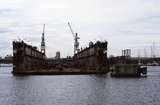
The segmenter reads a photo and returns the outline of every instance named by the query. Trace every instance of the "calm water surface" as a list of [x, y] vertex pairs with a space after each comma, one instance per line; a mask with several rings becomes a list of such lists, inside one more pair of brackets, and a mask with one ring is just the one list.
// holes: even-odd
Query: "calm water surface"
[[160, 67], [148, 67], [148, 78], [111, 78], [106, 75], [67, 75], [45, 76], [14, 76], [10, 73], [13, 69], [10, 67], [0, 67], [0, 103], [3, 105], [160, 105]]

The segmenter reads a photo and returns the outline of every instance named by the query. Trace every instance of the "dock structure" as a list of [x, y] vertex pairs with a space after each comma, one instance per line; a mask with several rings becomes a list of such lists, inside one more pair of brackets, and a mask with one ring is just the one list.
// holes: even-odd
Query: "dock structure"
[[109, 65], [107, 65], [107, 47], [108, 41], [102, 42], [97, 41], [94, 45], [93, 43], [89, 45], [90, 46], [76, 53], [73, 57], [74, 58], [52, 59], [47, 59], [45, 53], [41, 52], [42, 51], [37, 50], [37, 48], [27, 44], [22, 41], [13, 41], [13, 72], [14, 74], [33, 75], [43, 75], [66, 74], [103, 74], [108, 72], [109, 70]]
[[108, 42], [106, 41], [102, 42], [98, 41], [94, 44], [91, 42], [90, 41], [89, 47], [86, 48], [80, 51], [74, 55], [73, 60], [74, 58], [75, 67], [80, 68], [87, 70], [89, 69], [90, 70], [104, 71], [108, 71], [107, 56], [107, 48]]
[[44, 67], [45, 63], [45, 58], [46, 58], [45, 54], [37, 50], [37, 48], [27, 44], [22, 41], [13, 41], [13, 73], [20, 72], [26, 70], [33, 70], [37, 69], [35, 70], [42, 69]]

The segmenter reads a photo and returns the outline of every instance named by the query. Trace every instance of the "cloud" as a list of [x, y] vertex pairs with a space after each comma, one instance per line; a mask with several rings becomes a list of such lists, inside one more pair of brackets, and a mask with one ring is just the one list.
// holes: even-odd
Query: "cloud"
[[0, 34], [11, 32], [11, 30], [7, 28], [0, 28]]
[[3, 17], [14, 16], [17, 12], [17, 11], [12, 9], [6, 8], [2, 8], [0, 9], [0, 13], [1, 19]]
[[130, 1], [126, 0], [100, 0], [82, 0], [78, 1], [72, 0], [33, 0], [13, 0], [15, 1], [6, 0], [4, 1], [0, 0], [0, 38], [2, 43], [1, 47], [9, 49], [7, 53], [12, 53], [11, 44], [12, 41], [19, 38], [31, 41], [33, 45], [40, 46], [41, 36], [43, 24], [46, 24], [46, 38], [47, 54], [49, 57], [54, 56], [56, 51], [61, 51], [61, 55], [64, 57], [68, 55], [73, 55], [73, 38], [71, 33], [67, 25], [68, 20], [71, 24], [74, 31], [79, 33], [80, 39], [80, 46], [86, 47], [90, 41], [103, 40], [109, 40], [109, 54], [121, 55], [121, 50], [126, 48], [137, 49], [142, 48], [148, 46], [153, 43], [153, 40], [157, 41], [157, 45], [160, 39], [159, 34], [160, 33], [159, 29], [160, 17], [158, 14], [160, 14], [160, 1], [156, 0], [134, 0]]

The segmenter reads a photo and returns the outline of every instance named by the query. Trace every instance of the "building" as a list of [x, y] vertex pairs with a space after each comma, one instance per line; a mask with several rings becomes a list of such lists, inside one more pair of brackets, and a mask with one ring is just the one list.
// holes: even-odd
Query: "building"
[[[11, 55], [6, 55], [4, 59], [7, 60], [11, 60], [12, 62], [13, 56]], [[1, 59], [1, 58], [0, 57], [0, 59]]]
[[57, 51], [56, 54], [55, 59], [60, 59], [60, 51]]
[[131, 56], [131, 49], [124, 49], [126, 50], [122, 50], [122, 56], [124, 56], [128, 58], [132, 57]]

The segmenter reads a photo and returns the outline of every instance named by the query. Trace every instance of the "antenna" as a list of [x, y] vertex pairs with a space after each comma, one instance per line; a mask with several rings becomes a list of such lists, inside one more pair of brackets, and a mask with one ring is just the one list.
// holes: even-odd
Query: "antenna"
[[153, 57], [153, 50], [152, 46], [150, 46], [151, 50], [151, 57]]
[[157, 57], [159, 57], [159, 50], [157, 50]]
[[153, 41], [153, 58], [155, 58], [156, 57], [155, 52], [156, 51], [155, 46], [155, 41]]
[[144, 49], [144, 57], [146, 58], [147, 57], [147, 53], [145, 47]]

